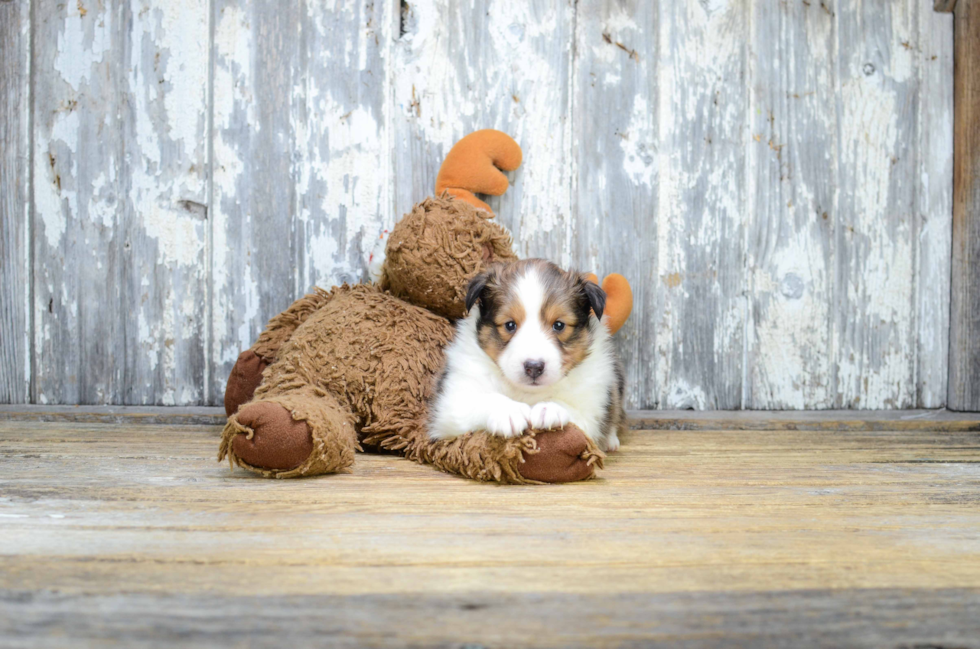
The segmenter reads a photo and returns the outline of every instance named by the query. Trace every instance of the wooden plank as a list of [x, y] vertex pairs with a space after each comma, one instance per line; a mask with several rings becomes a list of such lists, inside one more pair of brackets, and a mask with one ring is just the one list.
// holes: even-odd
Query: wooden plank
[[[630, 410], [626, 413], [633, 430], [785, 430], [834, 431], [860, 430], [871, 431], [887, 430], [892, 431], [922, 430], [927, 431], [980, 431], [980, 414], [957, 413], [943, 410], [873, 411], [726, 411]], [[0, 420], [35, 422], [65, 422], [142, 425], [152, 424], [190, 426], [223, 426], [227, 419], [222, 407], [99, 406], [21, 405], [0, 405]]]
[[31, 365], [30, 360], [30, 50], [30, 0], [0, 2], [0, 403], [24, 403], [30, 400]]
[[104, 424], [208, 426], [207, 433], [221, 432], [219, 427], [223, 427], [227, 420], [223, 407], [195, 406], [78, 406], [32, 405], [0, 405], [0, 420], [17, 421], [94, 423]]
[[597, 480], [558, 487], [499, 487], [461, 480], [392, 456], [360, 455], [351, 474], [295, 481], [267, 481], [214, 463], [215, 439], [188, 428], [0, 422], [0, 632], [25, 646], [59, 641], [55, 633], [82, 643], [110, 637], [128, 645], [175, 637], [215, 646], [241, 643], [245, 633], [257, 643], [310, 639], [319, 631], [339, 646], [437, 645], [478, 640], [488, 646], [635, 646], [688, 638], [693, 646], [717, 646], [744, 637], [746, 646], [915, 646], [919, 642], [968, 647], [975, 637], [980, 601], [980, 440], [976, 431], [759, 431], [751, 436], [737, 430], [633, 432]]
[[515, 184], [502, 198], [489, 199], [489, 205], [514, 235], [517, 252], [524, 257], [545, 257], [568, 267], [576, 220], [570, 212], [571, 142], [569, 105], [574, 3], [563, 1], [421, 0], [403, 4], [401, 35], [394, 48], [393, 101], [393, 137], [395, 212], [399, 217], [421, 199], [432, 194], [437, 171], [450, 147], [467, 132], [492, 127], [508, 133], [522, 146], [524, 154], [522, 169], [511, 176]]
[[214, 166], [211, 342], [209, 380], [211, 405], [221, 403], [227, 377], [240, 351], [250, 347], [269, 319], [315, 285], [327, 287], [346, 281], [357, 282], [366, 278], [368, 258], [382, 229], [391, 224], [390, 173], [388, 122], [388, 52], [391, 35], [393, 3], [282, 3], [269, 0], [217, 1], [215, 35]]
[[732, 409], [742, 406], [745, 309], [743, 290], [744, 244], [743, 215], [746, 208], [746, 84], [748, 3], [740, 0], [721, 0], [714, 2], [664, 2], [659, 5], [658, 119], [659, 123], [658, 151], [657, 264], [659, 303], [656, 310], [656, 408]]
[[915, 183], [910, 180], [916, 177], [916, 35], [917, 3], [872, 2], [840, 5], [835, 10], [839, 56], [839, 80], [840, 150], [838, 206], [834, 245], [837, 262], [834, 344], [837, 369], [835, 408], [907, 408], [915, 405], [915, 310], [916, 202]]
[[337, 647], [467, 647], [502, 648], [680, 646], [702, 649], [738, 646], [795, 649], [803, 647], [843, 647], [875, 649], [885, 647], [971, 648], [980, 631], [975, 613], [980, 604], [979, 589], [826, 589], [805, 591], [727, 593], [627, 594], [613, 596], [474, 593], [460, 596], [382, 595], [347, 597], [317, 595], [252, 597], [231, 595], [186, 596], [164, 600], [151, 594], [78, 596], [47, 592], [32, 594], [0, 592], [0, 631], [11, 649], [35, 647], [42, 639], [45, 647], [103, 646], [116, 643], [132, 646], [156, 646], [180, 638], [181, 647], [240, 647], [322, 646]]
[[205, 297], [207, 293], [206, 248], [207, 115], [209, 10], [207, 0], [150, 1], [139, 4], [37, 0], [36, 17], [34, 188], [36, 211], [34, 284], [36, 399], [40, 403], [135, 404], [199, 403], [203, 398]]
[[630, 428], [637, 430], [726, 430], [758, 431], [767, 430], [838, 431], [980, 431], [980, 415], [953, 412], [942, 410], [883, 410], [879, 411], [859, 410], [781, 411], [686, 411], [635, 410], [627, 412]]
[[980, 70], [975, 63], [980, 55], [980, 15], [975, 2], [964, 1], [957, 4], [955, 15], [955, 156], [954, 163], [951, 314], [950, 319], [950, 363], [948, 404], [951, 409], [980, 411], [980, 274], [976, 271], [980, 263]]
[[950, 360], [949, 333], [950, 304], [951, 236], [953, 153], [953, 17], [935, 13], [919, 5], [918, 44], [915, 51], [917, 66], [917, 138], [916, 151], [918, 170], [913, 180], [917, 197], [915, 230], [916, 260], [915, 349], [910, 351], [916, 358], [916, 408], [934, 408], [946, 406]]
[[746, 382], [743, 407], [763, 409], [804, 408], [828, 408], [834, 405], [832, 343], [835, 251], [833, 246], [836, 217], [838, 132], [836, 114], [836, 70], [834, 14], [825, 3], [771, 3], [753, 2], [748, 39], [752, 44], [749, 60], [750, 125], [746, 254], [748, 309], [746, 327]]
[[572, 265], [602, 277], [613, 272], [621, 273], [632, 282], [634, 301], [632, 316], [614, 339], [626, 372], [626, 402], [628, 407], [650, 407], [659, 401], [655, 382], [656, 350], [655, 346], [657, 297], [659, 280], [656, 276], [657, 237], [658, 119], [657, 75], [659, 42], [658, 26], [658, 3], [638, 1], [590, 0], [576, 3], [572, 114], [573, 149], [572, 210], [576, 222]]

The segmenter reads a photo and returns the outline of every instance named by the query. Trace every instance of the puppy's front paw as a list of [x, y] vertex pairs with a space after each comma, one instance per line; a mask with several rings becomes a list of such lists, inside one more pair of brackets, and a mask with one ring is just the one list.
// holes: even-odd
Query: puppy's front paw
[[528, 428], [531, 409], [527, 404], [509, 400], [496, 407], [494, 411], [488, 418], [486, 426], [487, 432], [506, 437], [511, 437], [520, 435]]
[[532, 426], [537, 429], [555, 429], [564, 427], [571, 420], [568, 411], [562, 406], [553, 402], [541, 402], [531, 408], [530, 417], [530, 421]]
[[603, 445], [603, 449], [607, 452], [612, 453], [618, 451], [620, 447], [620, 441], [616, 432], [611, 432], [606, 437]]

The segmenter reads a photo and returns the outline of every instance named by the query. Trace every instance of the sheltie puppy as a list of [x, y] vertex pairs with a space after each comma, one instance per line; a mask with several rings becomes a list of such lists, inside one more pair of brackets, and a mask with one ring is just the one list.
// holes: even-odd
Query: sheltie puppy
[[480, 430], [507, 437], [519, 435], [528, 428], [551, 429], [574, 423], [603, 450], [616, 451], [620, 444], [618, 435], [625, 427], [623, 372], [612, 347], [609, 330], [600, 321], [605, 303], [604, 290], [577, 273], [566, 272], [546, 260], [532, 259], [493, 266], [469, 282], [466, 298], [468, 316], [458, 322], [454, 340], [446, 351], [446, 365], [440, 378], [430, 417], [429, 435], [437, 440]]

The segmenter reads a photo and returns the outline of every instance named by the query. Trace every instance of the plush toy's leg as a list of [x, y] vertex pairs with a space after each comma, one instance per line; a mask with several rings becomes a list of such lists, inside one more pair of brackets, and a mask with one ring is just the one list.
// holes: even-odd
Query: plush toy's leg
[[249, 349], [241, 353], [228, 379], [224, 402], [226, 414], [230, 416], [238, 410], [240, 406], [252, 400], [254, 392], [261, 383], [264, 370], [274, 362], [279, 349], [292, 335], [295, 330], [313, 313], [329, 301], [332, 294], [321, 289], [317, 289], [312, 293], [297, 300], [285, 310], [271, 319], [255, 344]]
[[444, 471], [477, 480], [511, 484], [560, 483], [592, 479], [597, 468], [602, 468], [603, 453], [577, 426], [570, 424], [563, 429], [546, 431], [531, 431], [520, 437], [506, 438], [479, 431], [451, 439], [434, 441], [421, 434], [410, 437], [412, 443], [390, 447], [404, 451], [413, 460], [431, 464]]
[[296, 389], [273, 394], [265, 393], [230, 416], [223, 432], [219, 455], [219, 460], [229, 457], [232, 463], [268, 477], [284, 478], [316, 475], [342, 471], [353, 464], [355, 451], [359, 450], [354, 415], [331, 394], [308, 385]]
[[521, 475], [528, 480], [549, 483], [573, 482], [593, 478], [596, 467], [601, 469], [604, 455], [575, 424], [568, 424], [563, 429], [555, 430], [533, 431], [533, 436], [536, 446], [536, 450], [524, 451], [523, 456], [524, 461], [519, 468]]

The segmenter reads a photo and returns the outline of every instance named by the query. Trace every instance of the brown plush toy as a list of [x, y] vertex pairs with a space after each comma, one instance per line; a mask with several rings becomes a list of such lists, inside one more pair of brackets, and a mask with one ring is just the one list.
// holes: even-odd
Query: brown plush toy
[[[397, 224], [388, 238], [380, 283], [317, 289], [272, 319], [253, 347], [241, 354], [228, 381], [224, 403], [229, 418], [222, 435], [219, 460], [228, 457], [234, 464], [268, 477], [287, 478], [345, 471], [354, 463], [355, 452], [363, 448], [396, 451], [413, 460], [474, 479], [504, 483], [569, 482], [591, 478], [604, 455], [574, 424], [559, 430], [531, 431], [517, 438], [505, 438], [478, 431], [449, 440], [431, 441], [426, 432], [427, 408], [443, 358], [443, 350], [453, 335], [453, 320], [464, 316], [464, 292], [469, 280], [493, 261], [515, 260], [510, 234], [493, 220], [493, 214], [472, 192], [502, 195], [509, 183], [498, 169], [513, 170], [521, 164], [521, 149], [508, 135], [486, 129], [463, 138], [448, 154], [436, 184], [441, 196], [422, 201]], [[608, 323], [622, 324], [630, 309], [622, 292], [607, 302]]]

